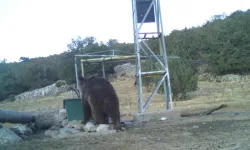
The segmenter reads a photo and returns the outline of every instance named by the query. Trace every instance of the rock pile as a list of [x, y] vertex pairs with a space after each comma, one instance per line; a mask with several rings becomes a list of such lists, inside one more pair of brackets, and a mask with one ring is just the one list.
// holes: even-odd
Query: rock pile
[[199, 75], [198, 76], [198, 80], [201, 81], [217, 82], [234, 82], [245, 81], [250, 79], [250, 77], [246, 75], [245, 76], [241, 75], [243, 76], [233, 74], [229, 74], [221, 76], [218, 76], [212, 75], [208, 73], [204, 73]]
[[95, 125], [91, 122], [86, 123], [85, 125], [80, 122], [82, 121], [78, 120], [74, 120], [69, 122], [68, 123], [66, 111], [65, 109], [61, 109], [60, 111], [59, 109], [59, 113], [56, 113], [54, 119], [55, 117], [54, 125], [53, 125], [47, 130], [44, 133], [46, 137], [59, 138], [63, 138], [74, 135], [78, 135], [82, 134], [83, 135], [85, 134], [98, 132], [101, 133], [115, 133], [116, 131], [117, 130], [113, 130], [111, 126], [106, 124]]
[[96, 125], [95, 125], [91, 122], [89, 122], [84, 125], [79, 122], [74, 120], [74, 121], [69, 122], [66, 126], [62, 127], [57, 126], [53, 126], [49, 129], [44, 132], [46, 133], [44, 133], [46, 137], [57, 138], [65, 138], [70, 136], [83, 135], [87, 135], [93, 133], [98, 133], [102, 134], [111, 133], [116, 133], [116, 130], [112, 130], [109, 125], [104, 124]]
[[47, 86], [43, 88], [38, 89], [31, 91], [26, 92], [18, 95], [14, 97], [16, 101], [25, 99], [28, 100], [26, 99], [32, 100], [38, 97], [47, 96], [55, 96], [61, 93], [63, 93], [71, 90], [73, 86], [74, 85], [67, 85], [65, 81], [60, 80], [55, 83], [51, 85]]
[[85, 125], [81, 123], [81, 121], [74, 120], [69, 122], [67, 120], [67, 114], [65, 109], [48, 109], [50, 110], [45, 110], [37, 112], [35, 114], [36, 119], [34, 123], [27, 124], [21, 125], [22, 124], [15, 125], [9, 128], [6, 128], [1, 125], [0, 126], [0, 144], [9, 144], [18, 142], [32, 138], [32, 135], [38, 131], [44, 130], [44, 136], [54, 138], [65, 138], [71, 136], [84, 135], [93, 134], [91, 133], [105, 134], [116, 133], [116, 130], [113, 130], [113, 125], [109, 125], [105, 124], [95, 125], [91, 122], [86, 123]]
[[33, 135], [33, 130], [27, 125], [17, 125], [13, 126], [9, 128], [3, 128], [5, 127], [0, 128], [0, 144], [13, 144], [19, 142], [23, 140], [29, 139], [29, 137], [32, 133]]
[[136, 69], [135, 65], [134, 65], [130, 63], [126, 63], [124, 64], [115, 66], [114, 68], [115, 72], [115, 77], [116, 75], [117, 79], [122, 80], [128, 78], [134, 78], [136, 74]]

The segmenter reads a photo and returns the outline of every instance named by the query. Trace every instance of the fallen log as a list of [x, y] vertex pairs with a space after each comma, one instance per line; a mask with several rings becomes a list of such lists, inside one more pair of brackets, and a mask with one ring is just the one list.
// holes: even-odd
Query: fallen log
[[227, 105], [225, 104], [223, 104], [218, 107], [212, 108], [203, 112], [189, 113], [184, 113], [180, 114], [181, 117], [185, 117], [196, 116], [200, 116], [209, 115], [213, 112], [220, 109], [227, 107]]
[[3, 123], [21, 123], [19, 124], [32, 123], [30, 122], [34, 123], [35, 121], [35, 116], [29, 113], [19, 112], [13, 110], [1, 109], [0, 110], [0, 122]]

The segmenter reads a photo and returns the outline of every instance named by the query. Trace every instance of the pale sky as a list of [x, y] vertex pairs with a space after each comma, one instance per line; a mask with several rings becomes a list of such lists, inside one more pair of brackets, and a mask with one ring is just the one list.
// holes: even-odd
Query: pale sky
[[[62, 52], [67, 50], [67, 44], [71, 43], [71, 38], [78, 36], [84, 37], [89, 36], [94, 36], [98, 41], [102, 41], [106, 43], [109, 39], [116, 39], [120, 42], [133, 42], [133, 34], [132, 7], [131, 0], [0, 0], [0, 60], [6, 58], [8, 62], [18, 61], [21, 56], [33, 58], [34, 57], [45, 56], [62, 53]], [[172, 30], [201, 25], [211, 18], [211, 16], [224, 13], [228, 14], [239, 9], [244, 11], [250, 8], [250, 0], [160, 0], [165, 34], [169, 34]], [[143, 31], [152, 31], [149, 26]]]

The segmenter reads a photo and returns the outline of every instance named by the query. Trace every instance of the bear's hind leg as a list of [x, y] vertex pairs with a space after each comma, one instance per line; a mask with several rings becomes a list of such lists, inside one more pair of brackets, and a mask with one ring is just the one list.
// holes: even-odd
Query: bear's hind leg
[[92, 114], [95, 120], [95, 124], [108, 124], [108, 114], [104, 112], [103, 111], [103, 110], [99, 108], [95, 108], [93, 109], [92, 110]]
[[91, 108], [88, 103], [85, 103], [83, 106], [84, 115], [84, 119], [82, 123], [85, 124], [89, 121], [92, 115], [91, 110]]
[[119, 130], [121, 130], [120, 115], [119, 110], [117, 110], [113, 112], [110, 112], [110, 115], [113, 121], [114, 125], [114, 129]]
[[109, 124], [109, 122], [108, 113], [104, 112], [103, 115], [103, 120], [104, 120], [102, 124]]

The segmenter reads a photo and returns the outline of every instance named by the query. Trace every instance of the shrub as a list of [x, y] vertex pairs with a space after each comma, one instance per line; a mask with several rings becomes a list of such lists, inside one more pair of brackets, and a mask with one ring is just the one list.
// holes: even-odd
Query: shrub
[[60, 87], [66, 84], [66, 82], [62, 80], [60, 80], [56, 82], [56, 87]]
[[[173, 96], [173, 99], [175, 99], [179, 96], [177, 95], [181, 95], [182, 96], [177, 99], [183, 100], [187, 99], [187, 95], [186, 97], [187, 92], [193, 91], [196, 90], [198, 81], [198, 78], [196, 74], [196, 69], [194, 65], [190, 62], [185, 60], [177, 59], [170, 59], [168, 62], [170, 74], [170, 83]], [[149, 87], [152, 82], [156, 85], [154, 86], [156, 86], [160, 79], [159, 77], [155, 76], [151, 77], [144, 77], [142, 78], [143, 82], [143, 86]], [[147, 67], [152, 69], [152, 62], [148, 61], [142, 66], [145, 66], [141, 69], [145, 69]], [[162, 84], [158, 91], [159, 93], [163, 93], [164, 91], [163, 84]], [[149, 63], [148, 64], [148, 65], [145, 64]]]
[[[188, 98], [186, 96], [187, 92], [193, 91], [197, 89], [198, 81], [198, 77], [196, 73], [196, 69], [194, 65], [190, 62], [185, 60], [183, 60], [174, 59], [169, 61], [169, 65], [170, 77], [171, 87], [173, 95], [174, 99], [175, 98], [180, 94], [183, 95], [179, 98], [184, 99]], [[161, 88], [162, 90], [160, 91], [163, 91], [163, 88]]]

